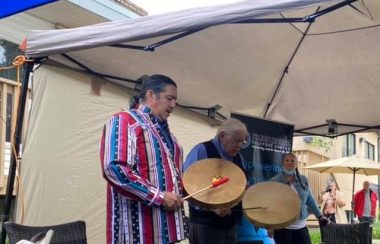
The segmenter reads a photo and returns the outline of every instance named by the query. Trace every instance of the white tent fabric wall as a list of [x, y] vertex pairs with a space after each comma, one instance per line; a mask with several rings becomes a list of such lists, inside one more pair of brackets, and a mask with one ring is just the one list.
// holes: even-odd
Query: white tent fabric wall
[[[100, 95], [94, 94], [91, 89], [91, 82], [93, 77], [66, 68], [43, 65], [34, 73], [33, 84], [33, 101], [30, 119], [26, 137], [20, 177], [21, 186], [17, 200], [17, 222], [28, 225], [45, 225], [56, 224], [78, 219], [86, 220], [87, 228], [88, 243], [101, 244], [105, 243], [106, 184], [102, 177], [98, 147], [102, 128], [106, 120], [114, 113], [127, 107], [131, 92], [126, 89], [114, 84], [105, 82], [101, 87]], [[217, 130], [192, 113], [179, 109], [169, 119], [172, 130], [184, 147], [185, 152], [189, 151], [195, 144], [213, 137]]]

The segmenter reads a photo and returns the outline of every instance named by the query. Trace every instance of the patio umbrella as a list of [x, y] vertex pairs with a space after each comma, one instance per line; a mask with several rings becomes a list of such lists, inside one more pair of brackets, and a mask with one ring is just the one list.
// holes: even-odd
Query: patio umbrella
[[316, 171], [323, 173], [348, 173], [353, 174], [353, 179], [352, 198], [354, 195], [355, 175], [360, 174], [368, 176], [371, 175], [376, 175], [380, 174], [380, 164], [372, 160], [355, 155], [353, 156], [340, 158], [332, 160], [306, 167], [304, 168]]

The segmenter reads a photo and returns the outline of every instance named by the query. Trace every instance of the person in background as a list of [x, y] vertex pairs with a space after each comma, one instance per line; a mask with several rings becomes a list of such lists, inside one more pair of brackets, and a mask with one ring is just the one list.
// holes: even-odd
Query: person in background
[[340, 216], [338, 213], [338, 208], [342, 208], [346, 205], [342, 198], [343, 194], [343, 193], [337, 190], [336, 185], [334, 182], [330, 182], [332, 183], [329, 183], [325, 191], [322, 192], [322, 202], [321, 206], [322, 212], [332, 223], [337, 223], [337, 218], [339, 223], [345, 223], [348, 222], [341, 219], [345, 217], [346, 216]]
[[[233, 244], [237, 243], [237, 224], [240, 223], [242, 217], [241, 202], [233, 208], [220, 209], [212, 211], [202, 210], [190, 204], [189, 206], [190, 214], [190, 223], [189, 240], [191, 244]], [[200, 160], [210, 158], [221, 158], [235, 164], [243, 170], [247, 174], [245, 170], [247, 167], [246, 162], [240, 153], [242, 146], [246, 141], [247, 131], [246, 127], [243, 123], [236, 119], [232, 119], [225, 120], [219, 129], [216, 136], [212, 140], [201, 143], [197, 145], [191, 150], [186, 159], [184, 165], [184, 170], [186, 170], [194, 163]]]
[[274, 239], [276, 244], [311, 244], [310, 236], [306, 224], [309, 211], [315, 215], [318, 218], [320, 225], [327, 225], [330, 221], [324, 216], [323, 216], [310, 190], [306, 176], [299, 174], [297, 167], [297, 158], [293, 153], [286, 153], [283, 157], [282, 163], [283, 171], [272, 178], [271, 181], [282, 183], [290, 186], [298, 195], [300, 200], [301, 206], [299, 217], [294, 223], [285, 228], [277, 230], [268, 230], [269, 235], [274, 234]]
[[103, 175], [107, 183], [106, 240], [107, 244], [138, 243], [142, 244], [153, 243], [165, 244], [178, 242], [186, 237], [184, 221], [185, 216], [181, 197], [183, 193], [181, 178], [182, 164], [182, 150], [179, 144], [169, 129], [167, 119], [173, 111], [176, 105], [177, 95], [177, 87], [175, 82], [168, 77], [161, 75], [154, 75], [143, 81], [139, 96], [133, 98], [129, 110], [120, 112], [112, 116], [104, 126], [100, 147], [100, 156]]
[[364, 181], [363, 184], [363, 189], [355, 193], [353, 202], [354, 212], [358, 217], [359, 221], [362, 222], [366, 221], [372, 224], [373, 224], [374, 220], [376, 216], [376, 203], [378, 198], [376, 193], [370, 189], [370, 184], [368, 181]]

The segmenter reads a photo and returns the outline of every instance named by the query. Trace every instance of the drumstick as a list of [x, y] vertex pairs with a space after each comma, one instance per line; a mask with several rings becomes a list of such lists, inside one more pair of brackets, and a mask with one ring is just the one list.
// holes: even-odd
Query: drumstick
[[267, 209], [267, 207], [251, 207], [249, 208], [244, 208], [241, 210], [249, 210], [262, 209]]
[[249, 208], [245, 208], [241, 209], [237, 208], [238, 209], [231, 209], [234, 211], [251, 210], [262, 209], [267, 209], [267, 207], [251, 207]]
[[227, 182], [230, 179], [227, 177], [222, 177], [222, 178], [214, 182], [208, 186], [197, 191], [183, 198], [183, 200], [186, 200], [191, 197], [202, 192], [211, 188], [214, 188], [223, 184]]

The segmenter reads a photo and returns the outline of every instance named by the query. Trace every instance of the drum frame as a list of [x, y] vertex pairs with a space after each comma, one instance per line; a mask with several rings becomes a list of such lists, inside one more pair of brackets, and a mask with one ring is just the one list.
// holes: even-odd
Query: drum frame
[[[286, 227], [293, 223], [298, 219], [301, 208], [300, 200], [298, 194], [289, 186], [285, 184], [271, 181], [272, 182], [264, 182], [258, 183], [248, 188], [243, 197], [242, 204], [243, 208], [243, 212], [247, 218], [251, 223], [257, 227], [265, 228], [270, 229], [281, 229]], [[270, 194], [280, 194], [276, 196], [282, 196], [285, 204], [294, 211], [293, 216], [290, 212], [290, 218], [283, 220], [278, 220], [277, 223], [269, 223], [264, 221], [270, 221], [267, 219], [263, 220], [263, 211], [271, 215], [270, 211], [274, 208], [276, 201], [275, 197], [269, 197], [272, 195]], [[247, 208], [262, 207], [257, 209], [249, 209]], [[259, 213], [255, 218], [255, 213]], [[266, 195], [259, 196], [264, 193]], [[266, 205], [264, 206], [257, 206], [259, 205]], [[271, 192], [275, 190], [277, 192]], [[255, 194], [257, 197], [255, 200]], [[278, 204], [282, 204], [279, 201]], [[252, 199], [250, 198], [252, 194]]]
[[[232, 208], [241, 202], [247, 185], [246, 177], [244, 173], [235, 163], [221, 159], [213, 158], [198, 161], [191, 165], [185, 172], [182, 179], [185, 191], [189, 195], [207, 186], [212, 183], [212, 178], [217, 176], [228, 177], [229, 181], [224, 184], [193, 196], [189, 198], [189, 202], [203, 209], [212, 210], [226, 208]], [[192, 185], [196, 180], [197, 186]], [[202, 178], [196, 178], [199, 174]], [[230, 197], [230, 200], [226, 199]]]

